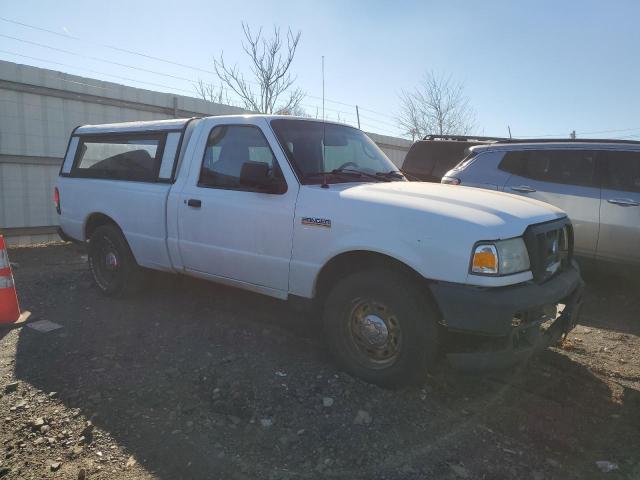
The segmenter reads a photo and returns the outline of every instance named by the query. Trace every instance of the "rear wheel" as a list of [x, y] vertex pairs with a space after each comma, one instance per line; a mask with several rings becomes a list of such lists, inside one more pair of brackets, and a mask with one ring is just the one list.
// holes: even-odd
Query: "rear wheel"
[[438, 345], [438, 333], [435, 314], [425, 297], [425, 292], [409, 277], [392, 269], [376, 268], [352, 274], [338, 282], [327, 298], [324, 315], [324, 327], [330, 349], [343, 369], [356, 376], [385, 387], [400, 387], [422, 380], [426, 371], [435, 361]]
[[89, 266], [95, 282], [102, 292], [111, 296], [120, 296], [134, 293], [140, 289], [142, 282], [142, 273], [134, 258], [124, 237], [119, 229], [111, 224], [97, 227], [89, 239], [88, 252]]

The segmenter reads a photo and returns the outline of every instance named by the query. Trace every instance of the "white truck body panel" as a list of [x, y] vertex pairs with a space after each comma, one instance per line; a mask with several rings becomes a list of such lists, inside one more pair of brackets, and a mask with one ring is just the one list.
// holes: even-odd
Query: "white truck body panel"
[[[307, 297], [312, 295], [314, 279], [321, 268], [332, 258], [341, 253], [360, 250], [372, 251], [390, 256], [410, 266], [425, 278], [450, 282], [489, 286], [502, 286], [529, 280], [531, 276], [530, 272], [499, 278], [468, 275], [469, 256], [460, 252], [470, 252], [477, 241], [505, 239], [521, 236], [529, 224], [543, 222], [565, 216], [559, 209], [551, 209], [543, 203], [501, 193], [422, 182], [394, 182], [367, 184], [345, 184], [325, 189], [315, 186], [303, 186], [300, 192], [294, 226], [295, 230], [291, 269], [291, 293]], [[331, 219], [331, 229], [301, 225], [301, 219], [308, 216]]]
[[62, 189], [65, 203], [65, 215], [61, 216], [61, 226], [68, 235], [74, 238], [85, 240], [84, 230], [87, 220], [92, 214], [98, 212], [112, 218], [121, 228], [138, 263], [145, 267], [162, 270], [171, 270], [171, 262], [169, 258], [166, 241], [166, 200], [170, 185], [158, 183], [122, 182], [115, 189], [113, 181], [98, 179], [65, 179]]
[[[469, 275], [469, 261], [475, 243], [482, 240], [497, 240], [521, 236], [529, 225], [565, 217], [562, 211], [544, 203], [504, 193], [430, 183], [408, 182], [331, 184], [328, 189], [317, 185], [302, 185], [276, 138], [265, 116], [227, 116], [206, 118], [193, 123], [193, 129], [173, 156], [182, 158], [173, 182], [143, 182], [69, 177], [78, 136], [156, 131], [165, 132], [185, 129], [189, 121], [181, 120], [81, 127], [73, 135], [57, 186], [62, 198], [61, 226], [66, 235], [84, 241], [86, 222], [96, 213], [108, 216], [120, 227], [138, 263], [147, 268], [184, 273], [214, 280], [282, 298], [290, 294], [312, 298], [318, 274], [328, 261], [344, 252], [369, 251], [387, 255], [405, 264], [427, 279], [473, 285], [499, 287], [528, 281], [533, 277], [530, 271], [500, 277]], [[216, 125], [255, 125], [264, 134], [287, 183], [287, 192], [278, 195], [198, 186], [201, 164], [209, 133]], [[328, 219], [331, 227], [303, 224], [303, 218]], [[201, 200], [202, 207], [195, 209], [186, 204], [192, 197]], [[161, 170], [166, 177], [171, 162], [164, 157]], [[179, 144], [174, 137], [166, 146]]]

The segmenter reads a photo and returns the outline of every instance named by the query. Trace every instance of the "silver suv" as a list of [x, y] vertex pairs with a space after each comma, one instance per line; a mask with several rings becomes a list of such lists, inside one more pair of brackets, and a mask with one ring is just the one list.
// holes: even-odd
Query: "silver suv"
[[598, 266], [640, 266], [640, 146], [640, 142], [607, 140], [579, 141], [525, 141], [521, 140], [496, 143], [489, 145], [472, 147], [469, 155], [443, 177], [442, 183], [470, 186], [503, 191], [540, 200], [556, 206], [567, 212], [575, 229], [575, 253], [585, 265], [597, 260]]

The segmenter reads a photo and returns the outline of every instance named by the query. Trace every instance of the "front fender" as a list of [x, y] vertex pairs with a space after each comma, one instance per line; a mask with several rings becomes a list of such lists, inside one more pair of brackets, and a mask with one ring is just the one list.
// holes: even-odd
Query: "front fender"
[[372, 235], [365, 232], [353, 232], [343, 235], [335, 235], [327, 229], [319, 229], [322, 227], [301, 227], [294, 235], [295, 240], [291, 262], [289, 290], [291, 294], [308, 298], [313, 297], [318, 277], [323, 267], [333, 259], [340, 255], [351, 252], [369, 252], [383, 255], [395, 259], [427, 278], [431, 277], [423, 257], [421, 242], [417, 239], [378, 232], [378, 235]]

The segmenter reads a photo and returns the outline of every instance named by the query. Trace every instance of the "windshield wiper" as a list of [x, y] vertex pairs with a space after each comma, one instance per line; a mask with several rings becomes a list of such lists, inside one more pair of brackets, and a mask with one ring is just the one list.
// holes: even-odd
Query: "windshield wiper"
[[385, 172], [376, 172], [375, 175], [376, 175], [383, 178], [392, 179], [404, 179], [406, 178], [401, 171], [395, 170], [391, 170], [393, 171]]
[[362, 177], [368, 178], [376, 180], [391, 181], [388, 177], [382, 177], [378, 175], [378, 172], [374, 173], [370, 173], [359, 170], [354, 169], [338, 168], [340, 169], [335, 169], [330, 172], [335, 173], [341, 174], [339, 173], [356, 174]]
[[305, 174], [305, 177], [316, 177], [328, 175], [341, 175], [351, 177], [367, 178], [378, 181], [386, 181], [384, 182], [392, 181], [388, 178], [382, 177], [375, 174], [370, 173], [358, 170], [350, 169], [338, 168], [330, 171], [324, 172], [316, 172]]

